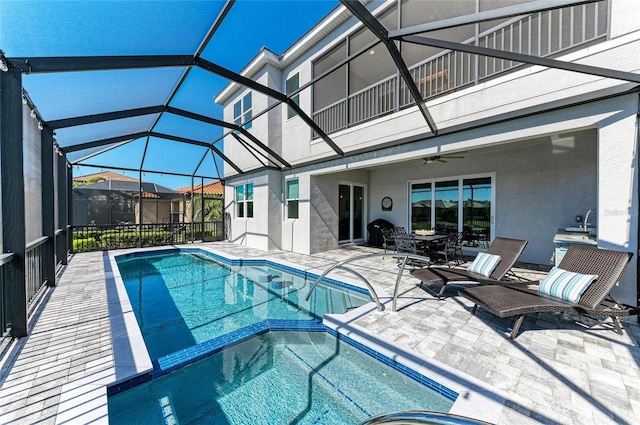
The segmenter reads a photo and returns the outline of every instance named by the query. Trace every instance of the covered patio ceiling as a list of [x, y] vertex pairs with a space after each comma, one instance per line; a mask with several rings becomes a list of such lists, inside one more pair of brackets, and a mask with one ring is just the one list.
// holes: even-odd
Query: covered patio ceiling
[[[0, 70], [21, 74], [24, 90], [23, 99], [43, 130], [54, 132], [57, 148], [66, 155], [69, 164], [118, 169], [135, 172], [154, 172], [216, 179], [224, 177], [219, 165], [222, 160], [241, 174], [253, 171], [239, 168], [222, 150], [222, 139], [230, 134], [249, 154], [261, 159], [262, 167], [284, 169], [292, 167], [285, 155], [281, 156], [243, 127], [223, 120], [212, 98], [227, 84], [235, 83], [266, 95], [273, 100], [267, 110], [254, 111], [253, 119], [284, 103], [296, 111], [304, 121], [331, 149], [335, 158], [347, 155], [293, 100], [296, 95], [341, 66], [369, 50], [368, 45], [288, 95], [258, 83], [242, 75], [242, 69], [248, 62], [236, 64], [227, 61], [225, 52], [235, 48], [223, 34], [235, 34], [235, 43], [244, 43], [243, 32], [249, 25], [254, 29], [247, 37], [262, 31], [288, 31], [287, 26], [253, 17], [250, 21], [245, 19], [258, 2], [228, 0], [181, 2], [1, 2], [0, 7]], [[612, 78], [640, 83], [640, 75], [429, 38], [423, 35], [431, 31], [520, 15], [539, 10], [549, 10], [592, 1], [540, 0], [389, 32], [358, 0], [323, 1], [330, 8], [345, 7], [371, 30], [388, 51], [429, 129], [425, 136], [433, 137], [447, 132], [440, 132], [408, 71], [396, 44], [397, 40]], [[181, 155], [172, 159], [170, 167], [155, 159], [167, 154], [178, 143]], [[93, 16], [95, 21], [78, 21], [75, 16]], [[117, 17], [118, 22], [106, 22], [104, 15]], [[111, 163], [101, 163], [106, 157]]]

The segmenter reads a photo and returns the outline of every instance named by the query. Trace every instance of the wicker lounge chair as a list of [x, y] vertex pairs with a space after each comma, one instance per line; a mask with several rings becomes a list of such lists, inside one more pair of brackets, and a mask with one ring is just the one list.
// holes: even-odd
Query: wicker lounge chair
[[493, 255], [500, 255], [501, 260], [493, 271], [488, 277], [462, 269], [443, 267], [432, 267], [412, 270], [411, 274], [423, 283], [436, 282], [442, 282], [442, 286], [437, 296], [441, 300], [448, 282], [473, 282], [486, 284], [509, 285], [507, 286], [532, 284], [536, 282], [505, 279], [511, 269], [521, 255], [526, 246], [529, 241], [523, 240], [500, 237], [496, 237], [486, 252]]
[[517, 316], [512, 328], [511, 339], [515, 338], [526, 314], [544, 312], [577, 313], [581, 314], [612, 317], [616, 332], [622, 334], [622, 328], [618, 316], [639, 314], [640, 308], [624, 305], [611, 298], [610, 294], [616, 284], [623, 274], [633, 254], [626, 252], [578, 246], [571, 246], [558, 267], [571, 272], [599, 276], [587, 288], [576, 303], [541, 293], [535, 289], [531, 289], [497, 286], [487, 286], [463, 289], [459, 290], [459, 294], [475, 303], [471, 313], [475, 314], [478, 305], [501, 318]]

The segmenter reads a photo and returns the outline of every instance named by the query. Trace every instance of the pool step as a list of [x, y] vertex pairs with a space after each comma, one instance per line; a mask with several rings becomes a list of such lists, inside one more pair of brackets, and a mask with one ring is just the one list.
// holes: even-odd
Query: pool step
[[353, 302], [349, 293], [345, 291], [320, 286], [312, 293], [311, 304], [311, 311], [316, 315], [321, 316], [324, 314], [341, 314], [356, 307]]
[[312, 372], [313, 376], [318, 378], [316, 382], [324, 383], [331, 393], [340, 397], [344, 401], [346, 400], [356, 410], [368, 417], [373, 416], [351, 396], [338, 385], [338, 380], [326, 375], [320, 370], [316, 369], [311, 363], [304, 358], [290, 346], [286, 345], [284, 347], [283, 353], [288, 353], [290, 358], [296, 359], [298, 364], [302, 366], [307, 371]]

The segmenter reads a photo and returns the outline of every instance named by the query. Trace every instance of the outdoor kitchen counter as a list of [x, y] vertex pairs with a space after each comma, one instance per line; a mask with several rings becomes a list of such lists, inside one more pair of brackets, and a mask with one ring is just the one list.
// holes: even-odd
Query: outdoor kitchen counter
[[558, 230], [554, 237], [553, 242], [556, 243], [582, 244], [587, 245], [592, 245], [597, 246], [597, 236], [592, 236], [588, 233], [576, 232], [568, 232], [563, 229], [558, 229]]
[[597, 245], [597, 237], [584, 232], [569, 232], [563, 229], [558, 229], [558, 230], [554, 237], [553, 242], [555, 243], [554, 264], [557, 267], [570, 245], [584, 245], [596, 247]]

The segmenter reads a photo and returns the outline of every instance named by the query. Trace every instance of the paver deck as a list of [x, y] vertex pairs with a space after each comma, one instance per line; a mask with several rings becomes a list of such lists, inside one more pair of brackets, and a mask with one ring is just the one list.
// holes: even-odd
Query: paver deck
[[[500, 319], [480, 309], [475, 316], [470, 314], [471, 303], [455, 295], [457, 284], [450, 284], [442, 301], [437, 301], [433, 293], [418, 285], [419, 281], [405, 272], [401, 285], [397, 312], [392, 312], [388, 304], [383, 312], [373, 311], [355, 318], [354, 323], [380, 336], [465, 373], [492, 386], [506, 394], [506, 401], [499, 417], [499, 424], [529, 424], [550, 423], [573, 424], [640, 424], [640, 328], [636, 323], [626, 324], [624, 335], [619, 335], [586, 317], [577, 322], [550, 313], [526, 318], [516, 341], [509, 338], [510, 319]], [[113, 335], [106, 281], [110, 276], [105, 253], [75, 254], [60, 277], [58, 286], [45, 290], [43, 301], [33, 315], [30, 335], [14, 344], [3, 360], [0, 372], [0, 424], [40, 423], [45, 424], [108, 422], [105, 385], [115, 379]], [[212, 243], [205, 246], [221, 252], [245, 258], [260, 257], [280, 259], [306, 267], [324, 269], [348, 257], [381, 251], [373, 248], [351, 246], [314, 255], [261, 251], [227, 243]], [[377, 257], [352, 264], [352, 268], [391, 295], [398, 269], [394, 259]], [[536, 278], [536, 272], [522, 271], [530, 278]]]

